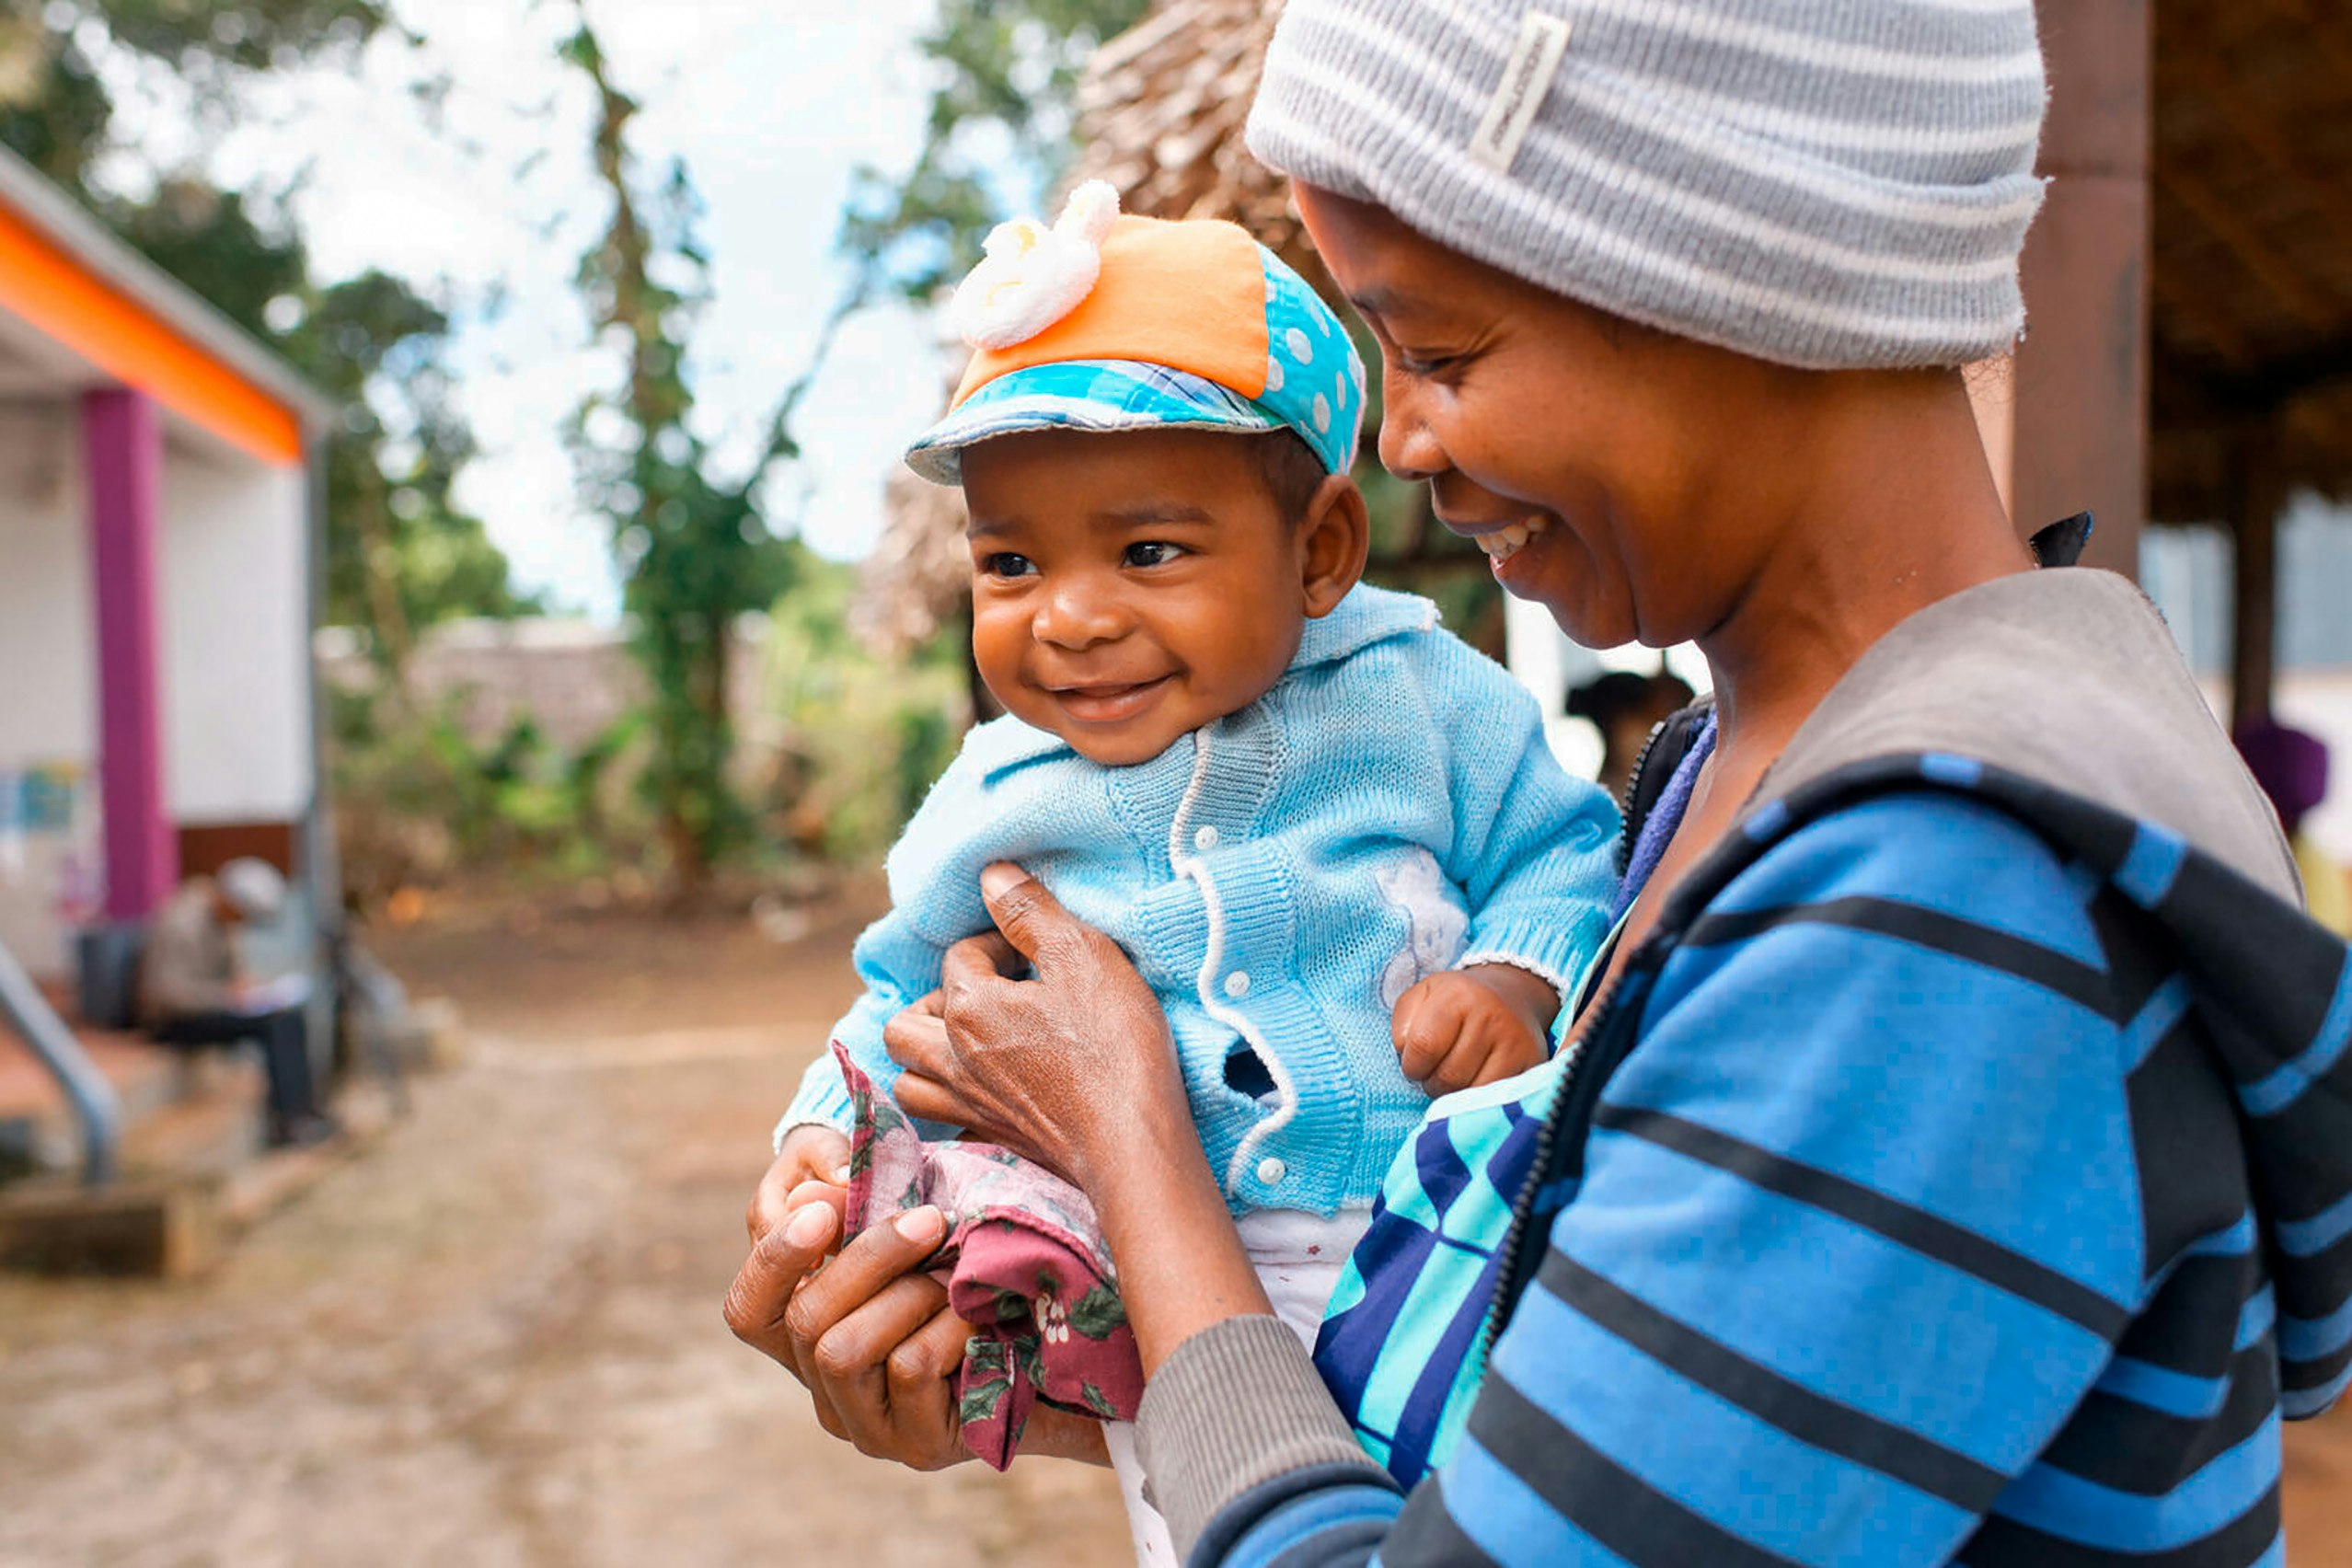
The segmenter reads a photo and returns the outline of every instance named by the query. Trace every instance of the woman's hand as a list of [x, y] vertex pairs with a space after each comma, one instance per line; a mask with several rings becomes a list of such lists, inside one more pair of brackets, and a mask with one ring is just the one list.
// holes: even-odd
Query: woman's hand
[[747, 1206], [745, 1220], [750, 1240], [755, 1246], [799, 1208], [811, 1202], [828, 1203], [838, 1214], [846, 1205], [850, 1146], [848, 1140], [831, 1127], [805, 1124], [788, 1132], [778, 1156]]
[[1133, 1151], [1132, 1132], [1140, 1125], [1189, 1126], [1190, 1112], [1165, 1017], [1148, 986], [1114, 941], [1071, 917], [1045, 888], [1015, 867], [997, 863], [982, 872], [982, 894], [1001, 932], [960, 941], [944, 957], [941, 990], [892, 1020], [883, 1036], [891, 1053], [905, 1068], [893, 1094], [909, 1114], [959, 1125], [1062, 1171], [1092, 1193], [1096, 1170]]
[[888, 1458], [924, 1471], [967, 1460], [951, 1386], [972, 1331], [947, 1308], [945, 1289], [919, 1270], [945, 1237], [945, 1217], [933, 1206], [909, 1210], [856, 1238], [819, 1271], [840, 1227], [840, 1212], [828, 1203], [802, 1205], [756, 1243], [728, 1295], [724, 1318], [737, 1337], [783, 1365], [808, 1388], [823, 1428], [870, 1456]]
[[1148, 986], [1115, 943], [1071, 917], [1046, 889], [1012, 865], [997, 864], [982, 872], [982, 894], [1003, 936], [974, 938], [949, 950], [937, 997], [899, 1015], [884, 1032], [892, 1054], [905, 1068], [893, 1093], [908, 1113], [961, 1125], [1066, 1173], [1093, 1200], [1147, 1376], [1189, 1335], [1226, 1317], [1272, 1311], [1236, 1232], [1195, 1130], [1165, 1016]]

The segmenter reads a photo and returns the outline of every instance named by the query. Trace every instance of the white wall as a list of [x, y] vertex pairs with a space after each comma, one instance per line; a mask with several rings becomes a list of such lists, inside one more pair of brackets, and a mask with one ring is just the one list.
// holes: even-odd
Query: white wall
[[249, 821], [290, 821], [301, 816], [312, 791], [306, 536], [306, 476], [300, 470], [235, 466], [173, 445], [166, 465], [160, 602], [167, 800], [179, 825]]
[[94, 615], [77, 426], [69, 408], [30, 404], [0, 404], [0, 767], [92, 757], [97, 737]]
[[0, 786], [13, 790], [23, 771], [63, 767], [78, 779], [80, 808], [65, 829], [33, 832], [10, 822], [12, 801], [0, 801], [0, 941], [38, 974], [62, 974], [65, 964], [59, 902], [94, 888], [98, 858], [96, 762], [98, 721], [93, 593], [86, 537], [79, 426], [70, 405], [0, 403]]
[[[260, 467], [189, 448], [172, 440], [166, 453], [159, 581], [167, 807], [176, 825], [298, 819], [311, 796], [305, 474]], [[83, 455], [75, 404], [0, 403], [0, 783], [30, 769], [70, 768], [80, 777], [79, 809], [63, 831], [24, 832], [0, 801], [0, 940], [38, 975], [65, 973], [67, 931], [98, 885], [102, 850], [98, 778], [98, 680]]]

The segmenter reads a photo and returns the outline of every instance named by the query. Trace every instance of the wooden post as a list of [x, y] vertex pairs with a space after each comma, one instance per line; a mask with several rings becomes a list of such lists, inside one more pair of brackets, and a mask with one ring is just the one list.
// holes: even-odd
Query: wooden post
[[2277, 525], [2286, 500], [2274, 423], [2246, 427], [2231, 443], [2230, 519], [2233, 537], [2231, 694], [2231, 715], [2232, 729], [2269, 718], [2275, 680], [2276, 651]]
[[2022, 263], [2029, 330], [2015, 357], [2005, 420], [2009, 472], [2000, 476], [1999, 442], [1988, 441], [2015, 522], [2023, 534], [2088, 508], [2098, 524], [2083, 562], [2136, 576], [2139, 537], [2144, 518], [2149, 294], [2151, 17], [2148, 0], [2065, 0], [2040, 6], [2040, 18], [2052, 96], [2041, 157], [2041, 170], [2053, 180], [2046, 205], [2029, 236]]

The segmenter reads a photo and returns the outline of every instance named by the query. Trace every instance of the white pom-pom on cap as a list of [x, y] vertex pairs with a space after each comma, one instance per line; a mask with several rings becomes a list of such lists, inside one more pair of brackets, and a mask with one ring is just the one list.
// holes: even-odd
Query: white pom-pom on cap
[[1030, 340], [1070, 313], [1089, 295], [1100, 275], [1101, 246], [1119, 211], [1118, 192], [1107, 181], [1090, 180], [1073, 190], [1059, 219], [1050, 230], [1032, 217], [1000, 223], [984, 242], [984, 259], [958, 287], [949, 307], [950, 325], [969, 346], [981, 350], [1003, 350]]

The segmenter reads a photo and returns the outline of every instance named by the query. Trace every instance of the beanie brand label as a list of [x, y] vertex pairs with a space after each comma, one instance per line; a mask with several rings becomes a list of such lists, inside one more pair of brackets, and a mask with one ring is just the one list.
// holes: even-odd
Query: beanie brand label
[[1547, 95], [1564, 55], [1572, 29], [1567, 19], [1530, 10], [1523, 16], [1517, 36], [1498, 88], [1472, 138], [1469, 151], [1472, 160], [1506, 175]]

